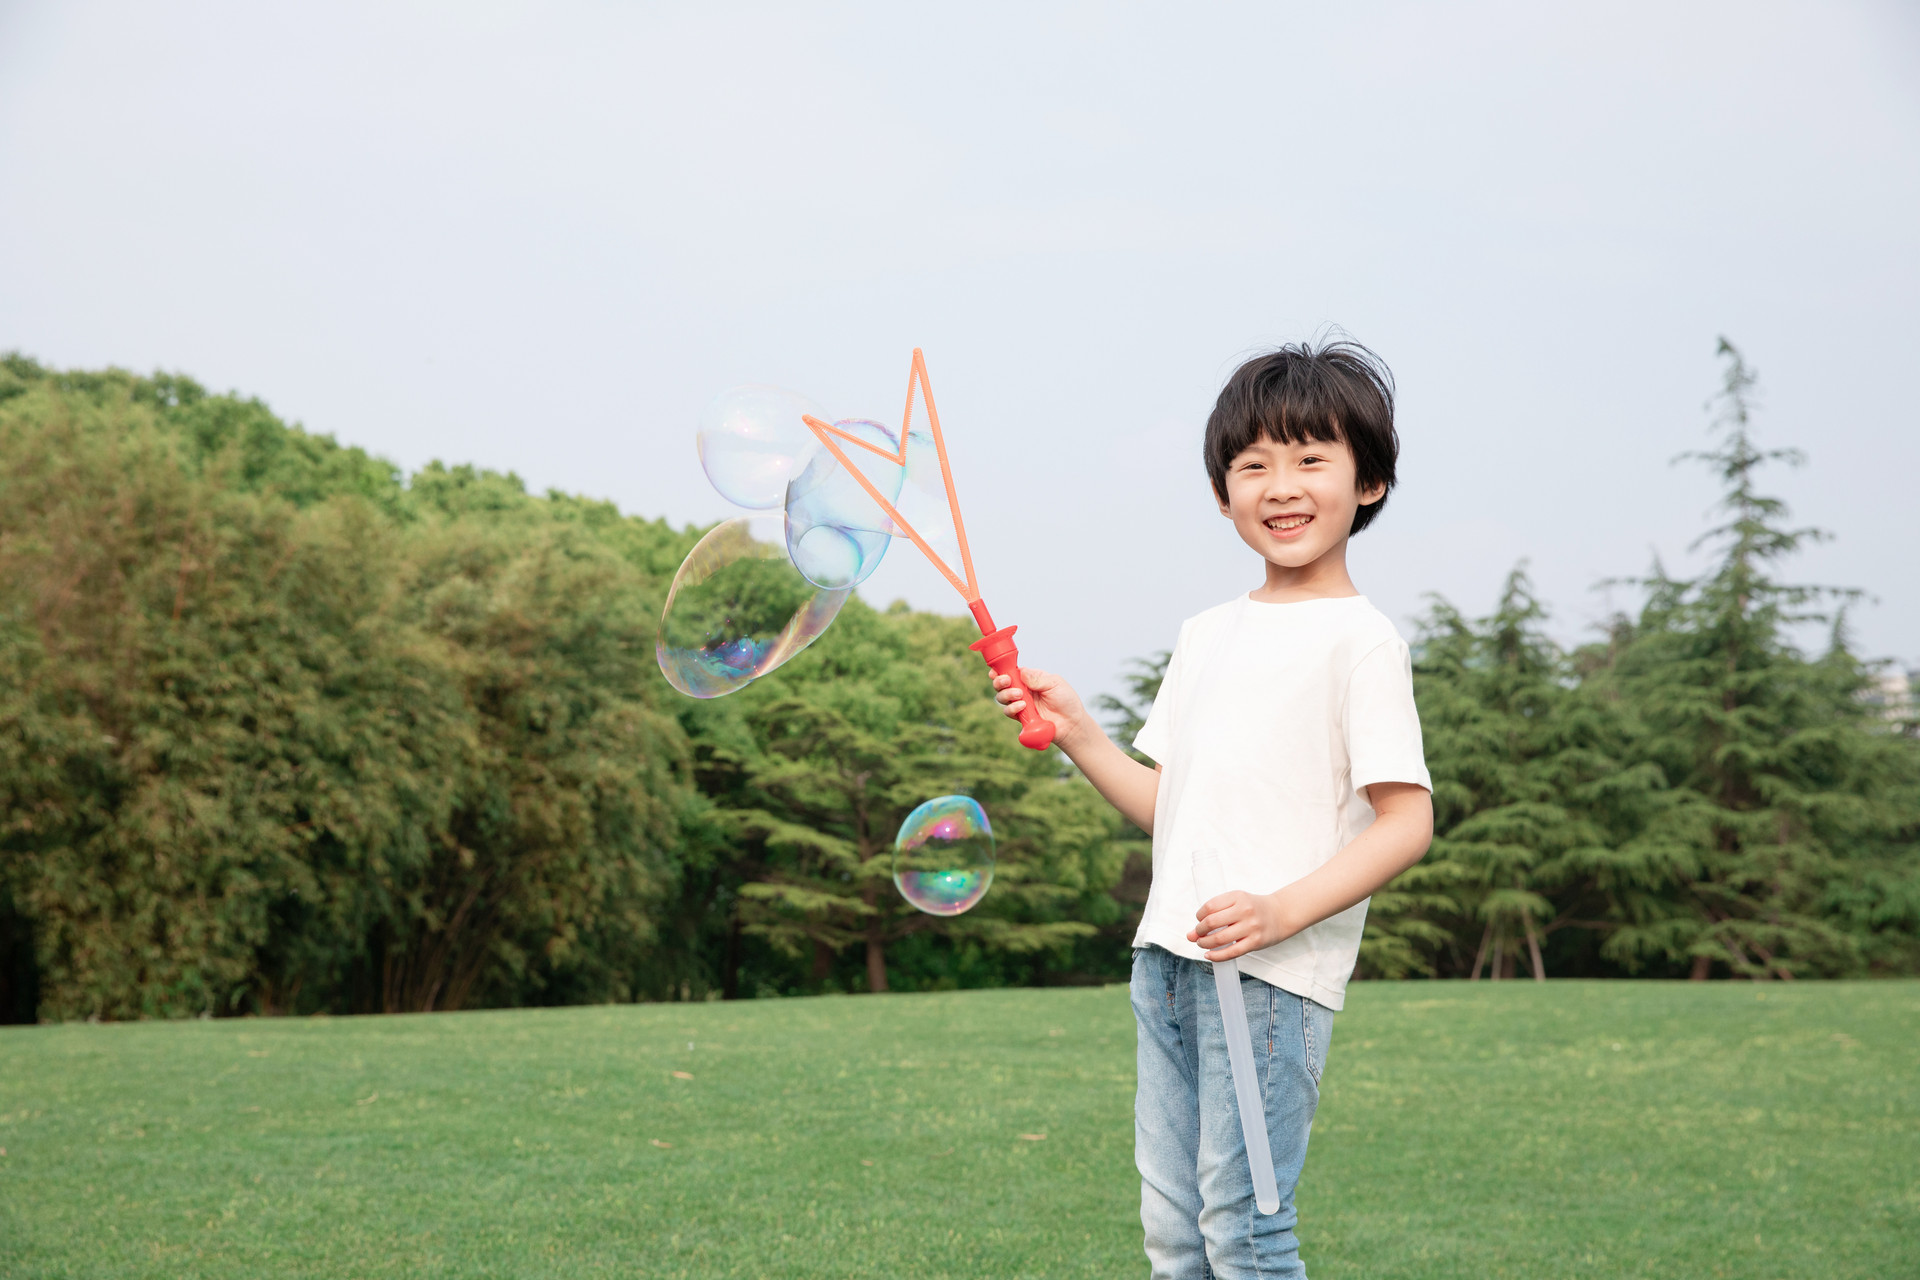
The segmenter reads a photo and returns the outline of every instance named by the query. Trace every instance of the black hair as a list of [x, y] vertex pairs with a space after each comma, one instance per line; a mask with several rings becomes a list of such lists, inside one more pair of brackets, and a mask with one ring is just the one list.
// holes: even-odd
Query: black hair
[[[1346, 443], [1355, 458], [1357, 488], [1393, 487], [1399, 443], [1393, 420], [1394, 385], [1391, 372], [1376, 354], [1358, 343], [1338, 339], [1317, 347], [1309, 343], [1289, 344], [1244, 362], [1227, 381], [1208, 420], [1203, 445], [1204, 460], [1212, 487], [1222, 503], [1226, 503], [1226, 472], [1233, 459], [1260, 439], [1289, 445], [1313, 441]], [[1350, 532], [1356, 534], [1372, 522], [1386, 503], [1385, 493], [1380, 500], [1357, 508]]]

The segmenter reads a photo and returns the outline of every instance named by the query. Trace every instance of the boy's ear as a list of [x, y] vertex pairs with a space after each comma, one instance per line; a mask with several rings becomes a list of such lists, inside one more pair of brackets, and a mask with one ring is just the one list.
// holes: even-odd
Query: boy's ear
[[1383, 483], [1377, 483], [1359, 489], [1358, 506], [1370, 506], [1382, 500], [1387, 493], [1387, 486]]

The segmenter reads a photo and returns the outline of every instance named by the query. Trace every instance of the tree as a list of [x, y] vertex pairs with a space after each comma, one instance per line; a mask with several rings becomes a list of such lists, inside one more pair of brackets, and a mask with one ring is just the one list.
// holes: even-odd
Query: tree
[[[966, 621], [896, 609], [877, 614], [855, 598], [844, 607], [831, 632], [776, 676], [753, 687], [747, 713], [758, 747], [743, 763], [743, 806], [732, 811], [735, 831], [760, 849], [761, 864], [742, 891], [745, 927], [792, 955], [812, 954], [815, 977], [823, 977], [833, 955], [850, 946], [863, 951], [869, 991], [888, 990], [888, 947], [917, 934], [935, 932], [1004, 953], [1029, 954], [1054, 949], [1093, 932], [1091, 923], [1067, 918], [1068, 907], [1111, 886], [1118, 872], [1098, 799], [1077, 775], [1062, 775], [1053, 759], [1018, 746], [992, 700], [982, 695], [987, 681], [965, 644], [971, 636]], [[891, 884], [894, 835], [910, 809], [939, 794], [970, 794], [988, 810], [998, 845], [994, 885], [985, 902], [966, 916], [945, 920], [918, 912], [901, 900]]]
[[[1100, 925], [1100, 942], [1114, 959], [1103, 966], [1097, 956], [1088, 956], [1082, 967], [1118, 978], [1129, 972], [1130, 949], [1151, 891], [1153, 866], [1151, 835], [1109, 810], [1112, 836], [1121, 864], [1120, 880], [1109, 893], [1116, 907], [1110, 922]], [[1132, 758], [1147, 764], [1157, 764], [1132, 747], [1160, 691], [1172, 653], [1163, 649], [1144, 658], [1134, 659], [1122, 677], [1125, 695], [1100, 694], [1094, 700], [1095, 708], [1108, 717], [1106, 726], [1111, 736]]]
[[0, 926], [7, 1004], [55, 1017], [454, 1006], [630, 992], [684, 817], [698, 808], [680, 727], [665, 713], [650, 650], [659, 582], [641, 566], [674, 540], [601, 504], [530, 498], [513, 477], [431, 467], [403, 492], [389, 467], [279, 424], [256, 403], [206, 395], [186, 380], [52, 374], [16, 357], [0, 364], [0, 655], [0, 760], [18, 761], [0, 791]]
[[599, 971], [605, 994], [623, 994], [627, 985], [608, 963], [636, 951], [652, 935], [651, 906], [664, 889], [680, 813], [693, 802], [684, 736], [657, 703], [645, 585], [620, 558], [579, 530], [542, 522], [522, 531], [463, 517], [417, 539], [404, 590], [421, 633], [443, 643], [467, 713], [459, 782], [441, 829], [419, 847], [417, 859], [374, 869], [382, 913], [374, 944], [382, 1009], [460, 1008], [478, 996], [492, 1005], [534, 998], [557, 974], [584, 964]]
[[1122, 676], [1126, 689], [1124, 698], [1105, 693], [1095, 698], [1095, 709], [1108, 716], [1107, 728], [1112, 737], [1135, 759], [1151, 764], [1130, 745], [1144, 727], [1146, 719], [1162, 685], [1172, 655], [1164, 650], [1145, 658], [1134, 659], [1130, 664], [1131, 670]]
[[[850, 601], [830, 632], [773, 676], [723, 699], [674, 694], [652, 661], [657, 617], [670, 575], [703, 531], [624, 516], [607, 503], [527, 491], [517, 476], [435, 463], [414, 474], [279, 421], [264, 405], [168, 375], [59, 371], [0, 355], [0, 1011], [0, 1020], [405, 1009], [1105, 979], [1120, 975], [1150, 877], [1150, 849], [1057, 757], [1023, 750], [988, 695], [966, 621]], [[1714, 565], [1692, 580], [1653, 570], [1642, 609], [1570, 654], [1551, 643], [1523, 572], [1515, 571], [1492, 615], [1472, 620], [1437, 600], [1417, 644], [1415, 679], [1436, 786], [1437, 843], [1426, 861], [1374, 896], [1358, 970], [1365, 975], [1727, 973], [1750, 976], [1920, 972], [1920, 738], [1868, 697], [1873, 671], [1848, 646], [1842, 594], [1779, 583], [1774, 567], [1808, 537], [1756, 483], [1769, 454], [1753, 443], [1751, 371], [1731, 346], [1707, 460], [1725, 487]], [[892, 836], [908, 809], [951, 791], [972, 794], [990, 810], [1001, 852], [994, 891], [967, 916], [939, 920], [910, 910], [890, 884]], [[1158, 690], [1166, 655], [1137, 665], [1122, 696], [1097, 702], [1128, 742]], [[760, 604], [790, 613], [796, 598], [772, 573]], [[1791, 639], [1824, 618], [1826, 645], [1809, 657]]]
[[1436, 598], [1418, 638], [1415, 683], [1434, 786], [1435, 837], [1431, 853], [1374, 898], [1363, 948], [1363, 966], [1377, 973], [1435, 972], [1435, 962], [1465, 968], [1463, 955], [1442, 955], [1457, 938], [1449, 919], [1478, 934], [1467, 976], [1510, 977], [1523, 954], [1534, 979], [1545, 979], [1548, 967], [1543, 949], [1556, 931], [1585, 923], [1575, 917], [1583, 896], [1574, 867], [1582, 853], [1604, 843], [1605, 833], [1591, 818], [1598, 790], [1612, 783], [1618, 769], [1611, 723], [1575, 686], [1565, 655], [1543, 631], [1546, 615], [1521, 565], [1509, 574], [1494, 614], [1472, 621]]
[[394, 561], [375, 514], [361, 498], [327, 499], [305, 509], [232, 483], [233, 460], [198, 454], [148, 388], [122, 375], [60, 381], [14, 365], [0, 437], [10, 467], [0, 498], [0, 574], [15, 635], [25, 630], [9, 698], [26, 713], [10, 725], [17, 744], [40, 760], [28, 797], [12, 796], [5, 836], [14, 904], [32, 918], [40, 1007], [52, 1016], [124, 1016], [233, 1011], [263, 989], [262, 957], [276, 948], [277, 903], [314, 897], [308, 853], [336, 843], [374, 853], [431, 813], [444, 790], [440, 732], [455, 708], [429, 677], [414, 728], [392, 712], [387, 696], [419, 675], [402, 636], [382, 618]]
[[1916, 810], [1891, 784], [1900, 767], [1862, 698], [1868, 676], [1836, 625], [1825, 657], [1809, 661], [1790, 640], [1792, 628], [1835, 619], [1816, 606], [1858, 593], [1781, 582], [1773, 567], [1823, 532], [1788, 526], [1785, 502], [1758, 490], [1758, 473], [1769, 462], [1800, 463], [1797, 451], [1760, 449], [1750, 429], [1756, 378], [1732, 343], [1720, 340], [1724, 385], [1711, 404], [1714, 447], [1686, 457], [1706, 463], [1725, 486], [1717, 508], [1726, 517], [1696, 544], [1718, 547], [1718, 561], [1697, 579], [1675, 579], [1658, 566], [1643, 583], [1650, 594], [1635, 623], [1621, 626], [1605, 654], [1595, 654], [1593, 679], [1632, 720], [1632, 760], [1657, 774], [1660, 785], [1637, 798], [1638, 828], [1615, 848], [1593, 851], [1585, 863], [1606, 888], [1614, 921], [1604, 952], [1626, 966], [1682, 960], [1696, 981], [1718, 969], [1753, 978], [1855, 972], [1871, 949], [1856, 928], [1834, 916], [1859, 851], [1905, 843], [1909, 869]]

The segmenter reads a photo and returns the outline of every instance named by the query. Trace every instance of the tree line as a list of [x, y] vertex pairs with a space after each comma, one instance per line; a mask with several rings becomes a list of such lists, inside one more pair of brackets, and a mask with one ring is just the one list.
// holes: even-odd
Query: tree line
[[[1714, 399], [1711, 446], [1681, 459], [1704, 465], [1719, 485], [1718, 522], [1698, 539], [1714, 556], [1698, 577], [1676, 577], [1657, 564], [1637, 584], [1645, 599], [1636, 614], [1616, 616], [1603, 639], [1565, 651], [1542, 634], [1544, 611], [1516, 570], [1491, 616], [1471, 620], [1437, 602], [1421, 629], [1416, 684], [1436, 784], [1437, 836], [1433, 855], [1379, 904], [1368, 962], [1382, 974], [1638, 973], [1760, 979], [1920, 972], [1920, 744], [1911, 708], [1877, 703], [1874, 667], [1851, 649], [1844, 612], [1859, 592], [1783, 581], [1780, 565], [1822, 531], [1791, 526], [1784, 502], [1761, 491], [1765, 466], [1803, 461], [1795, 450], [1762, 450], [1751, 429], [1754, 373], [1723, 338], [1724, 385]], [[1825, 642], [1809, 656], [1793, 638], [1821, 627]]]
[[[700, 534], [561, 493], [529, 494], [513, 475], [434, 464], [414, 474], [279, 421], [257, 400], [211, 394], [184, 377], [51, 370], [16, 354], [0, 360], [0, 1019], [54, 1019], [377, 1011], [1118, 980], [1151, 873], [1148, 849], [1057, 756], [1020, 749], [987, 695], [965, 620], [850, 600], [825, 636], [773, 677], [711, 702], [680, 697], [660, 678], [652, 652], [672, 572]], [[1731, 348], [1710, 463], [1725, 489], [1715, 566], [1693, 580], [1652, 571], [1641, 608], [1588, 646], [1556, 646], [1521, 570], [1484, 619], [1436, 601], [1417, 638], [1416, 685], [1436, 787], [1437, 839], [1429, 858], [1373, 900], [1361, 976], [1625, 975], [1783, 977], [1920, 971], [1920, 745], [1912, 723], [1868, 702], [1874, 669], [1851, 651], [1840, 620], [1811, 656], [1791, 643], [1832, 593], [1779, 582], [1774, 567], [1809, 537], [1754, 485], [1767, 461], [1749, 432], [1750, 374]], [[892, 834], [914, 805], [938, 793], [970, 793], [991, 813], [1000, 850], [994, 890], [967, 916], [939, 920], [906, 907], [889, 882]], [[1159, 665], [1148, 661], [1107, 711], [1124, 735], [1157, 690]]]

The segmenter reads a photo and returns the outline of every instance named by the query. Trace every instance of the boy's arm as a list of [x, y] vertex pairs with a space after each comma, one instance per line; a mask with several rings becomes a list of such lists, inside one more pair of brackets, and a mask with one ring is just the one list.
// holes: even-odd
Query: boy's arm
[[[1043, 717], [1056, 725], [1054, 743], [1069, 757], [1095, 787], [1127, 820], [1151, 834], [1160, 771], [1135, 761], [1110, 740], [1101, 726], [1087, 713], [1076, 692], [1063, 679], [1048, 672], [1022, 667], [1019, 673]], [[1026, 703], [1010, 689], [1011, 677], [995, 677], [996, 697], [1009, 717], [1017, 717]]]
[[1206, 950], [1208, 960], [1227, 960], [1270, 946], [1360, 902], [1420, 860], [1432, 841], [1431, 795], [1424, 787], [1407, 783], [1375, 783], [1365, 790], [1377, 817], [1370, 827], [1316, 871], [1271, 895], [1255, 895], [1240, 890], [1213, 897], [1197, 911], [1198, 926], [1186, 936]]

